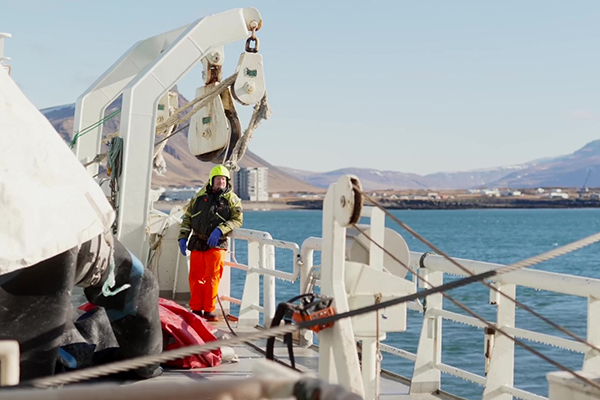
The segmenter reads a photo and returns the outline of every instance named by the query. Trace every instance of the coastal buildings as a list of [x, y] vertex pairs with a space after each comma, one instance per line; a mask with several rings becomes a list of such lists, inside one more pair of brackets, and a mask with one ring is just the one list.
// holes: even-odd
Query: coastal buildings
[[268, 168], [264, 167], [259, 167], [257, 168], [242, 168], [234, 174], [234, 191], [242, 200], [253, 201], [269, 201], [268, 188]]

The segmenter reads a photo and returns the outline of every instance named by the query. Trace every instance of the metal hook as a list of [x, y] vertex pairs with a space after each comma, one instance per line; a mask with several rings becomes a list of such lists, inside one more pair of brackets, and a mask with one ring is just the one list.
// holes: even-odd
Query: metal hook
[[[259, 39], [255, 37], [254, 38], [250, 37], [249, 37], [246, 42], [245, 48], [246, 52], [255, 53], [257, 53], [259, 49]], [[254, 42], [254, 46], [252, 48], [252, 42]]]
[[[245, 48], [246, 52], [257, 53], [259, 49], [259, 40], [256, 36], [256, 28], [254, 28], [250, 31], [252, 31], [251, 35], [246, 41], [246, 43]], [[252, 48], [252, 42], [254, 42], [254, 46]]]

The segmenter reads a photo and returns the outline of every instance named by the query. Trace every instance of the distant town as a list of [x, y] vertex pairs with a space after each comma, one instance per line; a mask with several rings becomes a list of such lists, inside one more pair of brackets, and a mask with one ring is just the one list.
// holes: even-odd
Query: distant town
[[[456, 209], [479, 208], [561, 208], [600, 207], [600, 189], [595, 190], [585, 187], [579, 188], [530, 188], [524, 189], [502, 188], [480, 188], [464, 190], [417, 190], [413, 189], [368, 191], [369, 196], [391, 209]], [[295, 192], [269, 193], [268, 180], [268, 167], [241, 168], [235, 173], [233, 179], [234, 191], [244, 202], [244, 208], [248, 210], [299, 209], [321, 209], [325, 191], [317, 192]], [[159, 203], [185, 203], [194, 195], [201, 187], [184, 187], [182, 188], [159, 188]]]

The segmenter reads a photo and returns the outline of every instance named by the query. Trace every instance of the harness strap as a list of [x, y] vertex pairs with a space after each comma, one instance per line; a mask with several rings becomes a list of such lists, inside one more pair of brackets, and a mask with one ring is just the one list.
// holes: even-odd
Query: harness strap
[[[286, 325], [291, 323], [291, 315], [293, 311], [293, 306], [289, 303], [280, 303], [278, 306], [271, 324], [271, 328], [279, 326], [282, 320], [284, 320]], [[287, 346], [288, 351], [288, 355], [290, 359], [291, 367], [295, 369], [295, 359], [293, 351], [293, 342], [291, 333], [284, 334], [284, 342]], [[266, 358], [270, 360], [274, 360], [274, 352], [275, 336], [268, 337], [266, 348]]]

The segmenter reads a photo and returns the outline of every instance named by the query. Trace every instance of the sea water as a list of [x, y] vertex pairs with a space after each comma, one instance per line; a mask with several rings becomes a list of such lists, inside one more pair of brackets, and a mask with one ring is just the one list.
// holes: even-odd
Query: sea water
[[[544, 252], [600, 231], [600, 209], [516, 209], [504, 210], [493, 209], [489, 210], [397, 210], [392, 213], [442, 250], [455, 257], [505, 264], [509, 264]], [[282, 211], [244, 212], [244, 228], [269, 232], [274, 238], [301, 244], [309, 236], [321, 237], [321, 211], [296, 210]], [[557, 323], [582, 336], [586, 337], [587, 299], [524, 288], [517, 288], [517, 299]], [[483, 376], [485, 366], [483, 330], [444, 320], [442, 362]], [[516, 345], [514, 387], [547, 396], [546, 374], [556, 368]], [[541, 270], [596, 278], [600, 279], [600, 243], [534, 267]], [[489, 304], [489, 291], [479, 283], [454, 290], [450, 294], [489, 320], [495, 320], [496, 307]], [[408, 315], [408, 331], [401, 333], [389, 333], [384, 343], [416, 353], [423, 315], [409, 310]], [[481, 399], [482, 387], [442, 373], [442, 389], [468, 399]], [[583, 355], [554, 347], [528, 342], [526, 343], [571, 369], [582, 368]], [[521, 309], [516, 310], [516, 327], [566, 337]], [[383, 368], [408, 377], [412, 375], [413, 363], [396, 356], [383, 353]], [[277, 280], [276, 287], [277, 301], [284, 301], [299, 293], [299, 283], [291, 284]], [[389, 220], [387, 226], [401, 233], [412, 251], [429, 251], [426, 246]], [[292, 271], [292, 251], [276, 249], [276, 269]], [[241, 298], [246, 272], [232, 270], [231, 295]], [[238, 262], [247, 263], [245, 242], [237, 240], [235, 256]], [[461, 312], [448, 301], [444, 300], [444, 309]]]

